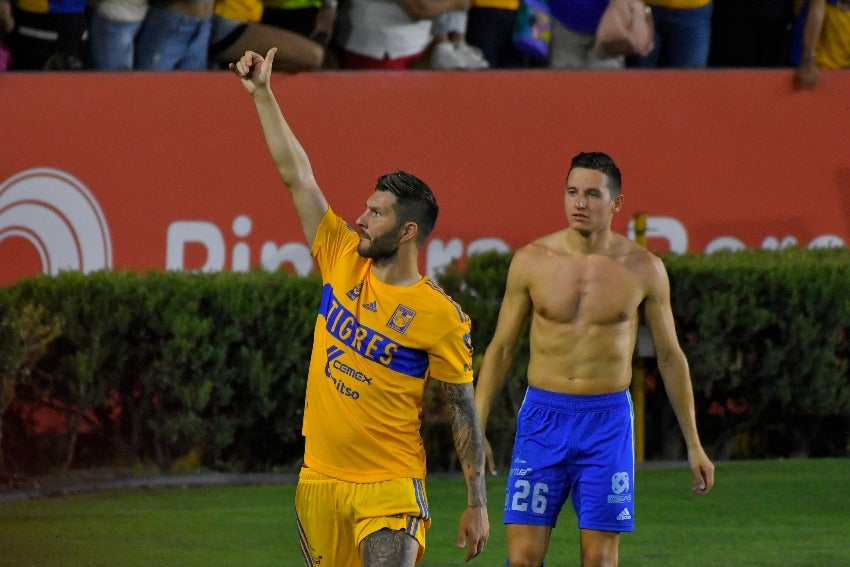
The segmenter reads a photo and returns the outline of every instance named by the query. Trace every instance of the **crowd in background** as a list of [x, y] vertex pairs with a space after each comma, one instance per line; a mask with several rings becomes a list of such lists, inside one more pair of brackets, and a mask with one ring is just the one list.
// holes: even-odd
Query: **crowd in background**
[[799, 85], [812, 88], [818, 81], [818, 69], [850, 69], [850, 0], [646, 0], [655, 23], [655, 48], [646, 56], [600, 58], [593, 48], [595, 31], [609, 0], [547, 0], [551, 16], [551, 43], [546, 58], [531, 58], [517, 50], [513, 37], [520, 5], [530, 0], [0, 0], [0, 70], [203, 70], [224, 68], [247, 49], [263, 53], [273, 46], [279, 48], [274, 68], [290, 72], [329, 69], [457, 69], [548, 68], [577, 69], [747, 67], [753, 68], [796, 67]]

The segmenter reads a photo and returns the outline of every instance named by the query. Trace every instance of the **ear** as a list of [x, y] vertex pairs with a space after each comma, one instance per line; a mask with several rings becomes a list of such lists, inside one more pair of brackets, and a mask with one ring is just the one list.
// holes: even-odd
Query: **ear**
[[409, 221], [404, 223], [400, 229], [399, 242], [400, 244], [406, 242], [411, 241], [416, 245], [416, 240], [418, 236], [418, 226], [414, 221]]
[[613, 201], [613, 205], [612, 212], [614, 213], [618, 212], [621, 208], [624, 200], [624, 196], [620, 193]]

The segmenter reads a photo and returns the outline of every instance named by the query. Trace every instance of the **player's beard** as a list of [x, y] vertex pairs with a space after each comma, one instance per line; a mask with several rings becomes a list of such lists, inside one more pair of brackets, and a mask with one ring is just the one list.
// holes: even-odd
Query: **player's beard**
[[396, 237], [397, 230], [393, 229], [384, 234], [369, 241], [361, 241], [357, 250], [360, 255], [365, 258], [370, 258], [378, 262], [384, 261], [394, 258], [398, 251], [398, 243]]

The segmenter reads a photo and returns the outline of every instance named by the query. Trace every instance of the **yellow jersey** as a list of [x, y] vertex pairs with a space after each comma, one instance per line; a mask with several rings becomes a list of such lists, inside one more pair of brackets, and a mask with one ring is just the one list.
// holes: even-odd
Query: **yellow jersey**
[[432, 378], [451, 383], [472, 382], [471, 324], [468, 315], [427, 275], [410, 287], [393, 286], [380, 281], [372, 273], [373, 260], [358, 255], [359, 234], [329, 208], [321, 222], [311, 250], [322, 274], [322, 297], [316, 324], [306, 392], [306, 400], [302, 432], [305, 437], [305, 465], [327, 476], [350, 482], [377, 482], [403, 477], [424, 478], [426, 470], [425, 453], [420, 433], [423, 397], [428, 379]]

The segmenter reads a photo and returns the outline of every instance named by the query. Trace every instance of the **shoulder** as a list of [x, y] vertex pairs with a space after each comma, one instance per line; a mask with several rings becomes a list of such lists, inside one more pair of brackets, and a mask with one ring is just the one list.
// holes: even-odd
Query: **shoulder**
[[515, 251], [514, 260], [520, 262], [537, 262], [547, 257], [556, 256], [563, 256], [571, 254], [564, 245], [564, 236], [563, 231], [559, 231], [542, 236]]
[[661, 258], [653, 252], [638, 244], [624, 238], [627, 243], [627, 248], [625, 264], [642, 283], [652, 296], [654, 292], [667, 287], [668, 283], [666, 268]]
[[448, 314], [451, 318], [456, 319], [458, 323], [468, 323], [470, 320], [469, 316], [465, 313], [459, 304], [441, 287], [433, 280], [427, 276], [424, 281], [424, 288], [429, 292], [431, 304], [434, 306], [436, 312], [441, 315]]

